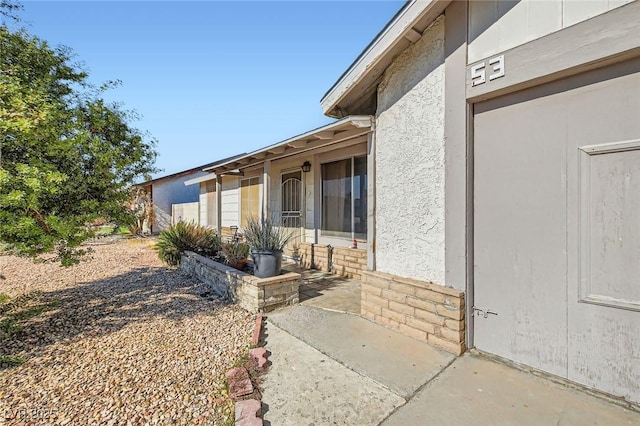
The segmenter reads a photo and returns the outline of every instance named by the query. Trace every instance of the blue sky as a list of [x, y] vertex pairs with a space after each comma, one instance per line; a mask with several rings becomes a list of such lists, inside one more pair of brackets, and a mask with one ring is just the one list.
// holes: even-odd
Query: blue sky
[[110, 92], [108, 99], [122, 101], [126, 109], [133, 109], [143, 117], [135, 126], [149, 132], [158, 140], [158, 167], [164, 170], [155, 176], [168, 174], [271, 144], [330, 122], [322, 113], [319, 100], [357, 56], [402, 6], [403, 1], [233, 1], [169, 2], [165, 1], [119, 2], [73, 1], [23, 1], [24, 9], [20, 15], [30, 32], [53, 44], [71, 47], [90, 73], [92, 83], [121, 79], [122, 86]]

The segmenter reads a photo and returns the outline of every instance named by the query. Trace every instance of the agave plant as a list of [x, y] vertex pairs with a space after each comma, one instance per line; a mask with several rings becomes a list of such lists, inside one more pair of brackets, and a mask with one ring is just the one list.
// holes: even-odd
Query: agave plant
[[161, 232], [159, 236], [159, 240], [155, 247], [161, 260], [166, 263], [172, 266], [179, 265], [182, 254], [187, 250], [192, 251], [207, 257], [212, 257], [216, 255], [220, 249], [221, 245], [221, 240], [216, 231], [192, 222], [178, 222], [178, 223]]
[[258, 219], [253, 217], [248, 219], [247, 225], [244, 229], [244, 238], [252, 250], [263, 250], [268, 251], [281, 252], [292, 239], [294, 235], [284, 227], [279, 225], [268, 219]]

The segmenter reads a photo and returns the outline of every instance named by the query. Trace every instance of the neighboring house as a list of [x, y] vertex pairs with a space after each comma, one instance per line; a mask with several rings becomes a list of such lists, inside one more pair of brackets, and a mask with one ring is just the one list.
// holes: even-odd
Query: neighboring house
[[[366, 268], [366, 250], [369, 239], [367, 221], [371, 212], [368, 207], [368, 193], [371, 183], [368, 179], [370, 137], [371, 116], [352, 116], [267, 147], [203, 169], [209, 174], [186, 180], [186, 185], [200, 189], [200, 224], [215, 227], [223, 236], [231, 227], [243, 228], [250, 217], [266, 217], [282, 223], [296, 235], [290, 249], [301, 256], [303, 264], [327, 270], [333, 260], [333, 271], [358, 278], [361, 270]], [[351, 249], [355, 241], [359, 249]]]
[[[197, 204], [199, 200], [199, 192], [197, 187], [185, 187], [185, 181], [208, 174], [201, 169], [218, 164], [215, 162], [157, 178], [140, 184], [151, 196], [154, 208], [154, 219], [151, 228], [151, 233], [158, 233], [169, 227], [178, 220], [199, 220], [199, 212]], [[177, 208], [178, 212], [174, 212]], [[225, 159], [222, 162], [229, 160]]]
[[[640, 403], [640, 220], [640, 4], [636, 1], [422, 1], [409, 1], [321, 100], [324, 112], [331, 117], [374, 116], [368, 144], [367, 240], [369, 271], [363, 273], [362, 316], [459, 354], [469, 346], [635, 402]], [[322, 220], [313, 223], [328, 205], [345, 219], [341, 208], [318, 194], [325, 169], [321, 160], [300, 155], [290, 167], [312, 160], [312, 184], [306, 180], [306, 203], [320, 208], [307, 211], [307, 229], [322, 231]], [[280, 180], [266, 165], [255, 170], [276, 187]], [[308, 235], [322, 242], [322, 232]], [[268, 199], [278, 203], [273, 188]]]

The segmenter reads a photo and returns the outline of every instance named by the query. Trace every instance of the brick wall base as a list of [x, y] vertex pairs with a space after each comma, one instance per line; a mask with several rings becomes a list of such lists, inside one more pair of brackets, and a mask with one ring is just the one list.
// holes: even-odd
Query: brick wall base
[[334, 247], [332, 255], [332, 270], [336, 274], [353, 278], [361, 279], [361, 272], [367, 269], [367, 251], [364, 249], [355, 249], [347, 247]]
[[[298, 252], [302, 266], [308, 269], [314, 269], [327, 272], [331, 272], [339, 275], [357, 279], [361, 279], [361, 272], [367, 269], [367, 251], [364, 249], [355, 249], [347, 247], [333, 247], [330, 251], [328, 245], [307, 243], [301, 243]], [[331, 271], [329, 270], [331, 264]]]
[[457, 355], [462, 354], [465, 350], [464, 292], [430, 283], [395, 276], [379, 272], [362, 271], [361, 312], [362, 316], [384, 326], [433, 345]]
[[307, 243], [301, 243], [298, 250], [301, 265], [307, 269], [314, 269], [326, 272], [329, 272], [329, 253], [328, 246], [326, 245]]

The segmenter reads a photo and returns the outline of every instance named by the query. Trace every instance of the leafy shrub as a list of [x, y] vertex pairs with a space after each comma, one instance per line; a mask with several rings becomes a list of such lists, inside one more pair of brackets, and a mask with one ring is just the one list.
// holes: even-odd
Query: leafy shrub
[[221, 245], [221, 240], [216, 231], [192, 222], [179, 222], [160, 233], [156, 249], [161, 260], [169, 265], [174, 266], [179, 265], [182, 254], [187, 250], [194, 252], [207, 257], [212, 257], [216, 255], [220, 249]]

